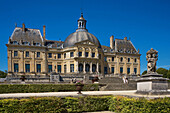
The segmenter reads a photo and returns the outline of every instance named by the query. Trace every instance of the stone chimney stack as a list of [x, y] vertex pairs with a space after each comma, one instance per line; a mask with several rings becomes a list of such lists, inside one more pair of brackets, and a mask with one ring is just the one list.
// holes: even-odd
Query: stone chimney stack
[[110, 46], [112, 50], [114, 45], [113, 44], [114, 37], [113, 34], [110, 38]]
[[22, 31], [25, 32], [25, 24], [23, 22], [22, 27]]
[[127, 41], [127, 37], [124, 37], [124, 40]]
[[45, 41], [46, 37], [45, 38], [46, 31], [46, 27], [47, 26], [43, 25], [43, 38]]

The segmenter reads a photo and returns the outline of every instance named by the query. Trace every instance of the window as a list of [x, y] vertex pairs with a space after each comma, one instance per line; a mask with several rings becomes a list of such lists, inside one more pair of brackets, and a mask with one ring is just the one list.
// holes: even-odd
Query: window
[[74, 64], [70, 64], [70, 72], [74, 72]]
[[114, 57], [112, 57], [112, 61], [114, 61]]
[[41, 64], [37, 64], [37, 72], [41, 72]]
[[52, 53], [48, 53], [48, 58], [52, 58]]
[[74, 57], [74, 53], [72, 52], [70, 52], [70, 57]]
[[14, 57], [18, 56], [18, 51], [14, 51]]
[[64, 58], [66, 58], [66, 53], [64, 53]]
[[130, 74], [130, 68], [127, 68], [127, 74]]
[[111, 67], [111, 73], [114, 73], [114, 67]]
[[49, 73], [52, 72], [52, 65], [48, 65], [48, 71]]
[[61, 73], [61, 65], [57, 65], [58, 74], [59, 73]]
[[134, 68], [134, 73], [137, 74], [137, 68]]
[[37, 52], [37, 58], [41, 57], [40, 56], [40, 52]]
[[130, 58], [128, 58], [128, 62], [130, 62]]
[[14, 72], [18, 72], [19, 70], [19, 68], [18, 63], [14, 63]]
[[61, 54], [59, 52], [58, 57], [58, 59], [61, 58]]
[[79, 66], [79, 72], [83, 72], [83, 64], [80, 63]]
[[104, 73], [107, 74], [107, 67], [104, 67]]
[[99, 73], [101, 73], [101, 65], [99, 65]]
[[88, 57], [89, 56], [87, 51], [86, 53], [85, 51], [85, 57]]
[[120, 72], [122, 75], [123, 71], [123, 67], [120, 67]]
[[120, 61], [123, 62], [123, 57], [121, 57]]
[[79, 57], [83, 56], [82, 55], [82, 52], [79, 52]]
[[94, 63], [92, 66], [92, 72], [96, 72], [96, 65]]
[[137, 61], [136, 57], [134, 60], [135, 64]]
[[66, 66], [68, 65], [64, 65], [64, 73], [66, 73], [67, 67]]
[[101, 54], [99, 54], [99, 59], [101, 59]]
[[93, 57], [95, 57], [95, 53], [93, 51], [92, 56]]
[[26, 57], [29, 57], [29, 51], [26, 51]]
[[30, 64], [25, 64], [25, 72], [30, 72]]
[[104, 57], [104, 61], [107, 62], [107, 57]]

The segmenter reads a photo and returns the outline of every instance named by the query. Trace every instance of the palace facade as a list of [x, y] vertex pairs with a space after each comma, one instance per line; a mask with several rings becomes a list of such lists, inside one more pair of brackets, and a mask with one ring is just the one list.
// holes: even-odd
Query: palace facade
[[78, 29], [67, 37], [64, 42], [60, 41], [46, 40], [46, 33], [45, 26], [43, 26], [43, 37], [41, 34], [40, 30], [36, 29], [26, 28], [24, 23], [21, 27], [15, 27], [14, 31], [9, 39], [8, 44], [6, 44], [7, 48], [8, 58], [8, 75], [26, 75], [37, 76], [35, 75], [44, 76], [49, 76], [53, 72], [59, 73], [62, 75], [66, 75], [89, 74], [118, 74], [116, 75], [123, 74], [131, 75], [134, 74], [140, 74], [140, 57], [139, 50], [137, 51], [132, 42], [125, 37], [124, 39], [115, 39], [113, 35], [110, 38], [110, 46], [102, 46], [97, 38], [86, 29], [86, 21], [83, 16], [82, 14], [78, 21]]

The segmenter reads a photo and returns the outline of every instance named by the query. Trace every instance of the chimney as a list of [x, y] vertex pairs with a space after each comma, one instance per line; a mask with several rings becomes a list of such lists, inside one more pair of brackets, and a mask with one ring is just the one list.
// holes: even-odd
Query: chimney
[[127, 41], [127, 37], [124, 37], [124, 40]]
[[23, 22], [22, 27], [22, 31], [25, 32], [25, 24]]
[[113, 34], [110, 38], [110, 46], [112, 50], [114, 45], [113, 44], [114, 37]]
[[46, 31], [45, 27], [46, 28], [45, 24], [44, 26], [43, 24], [43, 37], [44, 41], [46, 37], [45, 38]]

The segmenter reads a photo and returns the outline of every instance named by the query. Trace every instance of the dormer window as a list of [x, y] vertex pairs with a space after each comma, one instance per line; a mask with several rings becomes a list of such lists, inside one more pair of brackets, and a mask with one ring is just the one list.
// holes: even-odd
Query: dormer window
[[30, 45], [30, 43], [28, 42], [24, 42], [24, 45]]
[[15, 45], [18, 45], [18, 42], [17, 41], [13, 41], [14, 46]]
[[41, 46], [41, 44], [39, 43], [34, 44], [37, 46]]

